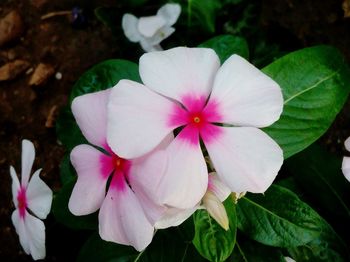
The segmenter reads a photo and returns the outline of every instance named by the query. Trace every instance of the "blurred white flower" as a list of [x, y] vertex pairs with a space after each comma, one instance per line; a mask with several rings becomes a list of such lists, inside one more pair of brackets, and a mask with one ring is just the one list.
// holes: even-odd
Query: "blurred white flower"
[[155, 16], [151, 16], [138, 18], [131, 14], [124, 14], [122, 20], [122, 27], [124, 31], [125, 36], [132, 42], [139, 42], [142, 47], [144, 51], [148, 52], [152, 51], [161, 50], [160, 42], [168, 37], [176, 30], [173, 26], [176, 22], [181, 12], [181, 8], [179, 4], [166, 4], [160, 8]]
[[[343, 159], [342, 166], [342, 171], [346, 179], [350, 182], [350, 157], [346, 157], [346, 155]], [[345, 144], [345, 148], [350, 152], [350, 137], [348, 138], [347, 138], [344, 144]]]
[[39, 219], [45, 219], [50, 211], [52, 200], [52, 190], [41, 180], [39, 176], [41, 169], [37, 170], [33, 175], [31, 179], [29, 179], [35, 156], [35, 152], [34, 145], [29, 140], [22, 140], [22, 160], [21, 181], [20, 183], [14, 168], [10, 165], [10, 174], [12, 178], [12, 191], [13, 199], [16, 209], [12, 214], [12, 221], [20, 240], [20, 242], [24, 250], [27, 254], [31, 254], [34, 260], [45, 258], [46, 253], [45, 246], [45, 224]]

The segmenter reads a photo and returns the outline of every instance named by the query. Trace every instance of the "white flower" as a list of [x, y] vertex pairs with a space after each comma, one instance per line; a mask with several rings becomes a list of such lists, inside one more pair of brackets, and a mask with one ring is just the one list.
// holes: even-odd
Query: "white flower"
[[159, 44], [163, 40], [170, 36], [175, 30], [175, 28], [171, 26], [174, 25], [178, 18], [181, 12], [181, 8], [179, 4], [166, 4], [160, 8], [155, 16], [151, 16], [138, 18], [131, 14], [124, 14], [122, 20], [122, 27], [127, 38], [132, 42], [140, 42], [143, 49], [147, 52], [158, 50], [162, 50]]
[[[342, 166], [342, 170], [344, 175], [346, 179], [350, 182], [350, 157], [344, 157], [343, 159]], [[348, 138], [347, 138], [344, 144], [345, 144], [345, 148], [349, 151], [350, 151], [350, 137]]]
[[12, 178], [12, 189], [13, 199], [16, 209], [12, 214], [12, 221], [20, 240], [20, 242], [24, 250], [27, 254], [31, 254], [34, 260], [45, 258], [46, 253], [45, 246], [45, 224], [39, 219], [45, 219], [50, 211], [52, 200], [52, 190], [40, 179], [39, 174], [41, 169], [37, 170], [33, 175], [29, 182], [29, 178], [35, 156], [35, 150], [33, 144], [27, 140], [22, 140], [22, 164], [21, 181], [20, 183], [14, 168], [10, 165], [10, 174]]

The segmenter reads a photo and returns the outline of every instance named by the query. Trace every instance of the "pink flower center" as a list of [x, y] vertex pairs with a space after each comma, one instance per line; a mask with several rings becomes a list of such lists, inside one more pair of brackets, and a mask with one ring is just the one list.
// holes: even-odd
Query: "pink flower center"
[[188, 141], [192, 144], [199, 144], [199, 135], [205, 143], [209, 143], [220, 135], [221, 131], [220, 127], [214, 124], [221, 122], [222, 120], [221, 114], [219, 112], [218, 105], [214, 100], [210, 100], [206, 104], [206, 97], [204, 96], [197, 98], [193, 96], [185, 96], [182, 100], [183, 104], [185, 108], [179, 106], [175, 104], [173, 111], [170, 117], [169, 125], [174, 126], [184, 126], [183, 130], [179, 133], [179, 137]]
[[21, 218], [24, 218], [25, 216], [27, 205], [26, 190], [25, 188], [21, 186], [18, 191], [17, 193], [17, 197], [19, 213]]
[[115, 154], [110, 150], [108, 146], [106, 146], [108, 152], [109, 152], [110, 156], [106, 155], [102, 155], [100, 160], [101, 164], [101, 172], [104, 178], [108, 177], [112, 174], [113, 175], [110, 186], [112, 188], [114, 188], [120, 191], [124, 191], [126, 186], [128, 185], [128, 182], [129, 178], [128, 178], [131, 165], [131, 161], [122, 158]]

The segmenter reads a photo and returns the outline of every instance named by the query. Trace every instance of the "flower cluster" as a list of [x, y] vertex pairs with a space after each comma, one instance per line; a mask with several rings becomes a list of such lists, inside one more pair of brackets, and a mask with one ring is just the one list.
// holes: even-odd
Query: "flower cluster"
[[181, 12], [181, 8], [179, 4], [166, 4], [160, 8], [155, 16], [151, 16], [138, 18], [131, 14], [124, 14], [122, 20], [122, 26], [125, 36], [132, 42], [139, 42], [144, 51], [148, 52], [162, 49], [159, 43], [168, 37], [175, 32], [175, 28], [171, 26], [173, 26], [176, 22]]
[[206, 208], [213, 218], [226, 230], [229, 226], [226, 212], [221, 202], [232, 192], [240, 193], [247, 192], [262, 193], [271, 185], [283, 162], [283, 151], [269, 136], [259, 129], [270, 125], [279, 119], [283, 105], [282, 93], [277, 83], [238, 55], [233, 55], [220, 67], [219, 58], [212, 49], [179, 47], [168, 50], [146, 53], [140, 59], [139, 69], [143, 84], [124, 79], [111, 89], [77, 97], [72, 104], [72, 111], [80, 128], [90, 145], [80, 145], [74, 148], [71, 154], [71, 161], [77, 172], [78, 178], [69, 202], [69, 208], [74, 215], [86, 215], [99, 210], [99, 231], [102, 239], [132, 246], [139, 251], [144, 249], [152, 240], [155, 228], [164, 228], [180, 224], [198, 208]]

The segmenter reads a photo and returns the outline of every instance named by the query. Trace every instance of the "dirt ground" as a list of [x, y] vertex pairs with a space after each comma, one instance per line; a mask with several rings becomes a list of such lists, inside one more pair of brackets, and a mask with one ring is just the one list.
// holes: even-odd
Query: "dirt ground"
[[[21, 248], [10, 218], [14, 209], [11, 198], [11, 182], [9, 174], [9, 165], [13, 165], [19, 172], [20, 168], [21, 140], [25, 138], [30, 139], [35, 145], [37, 154], [34, 164], [34, 169], [43, 168], [42, 177], [54, 191], [60, 190], [59, 165], [65, 150], [58, 144], [55, 132], [55, 119], [61, 108], [67, 103], [70, 89], [81, 74], [91, 66], [108, 58], [126, 58], [118, 46], [119, 39], [113, 37], [110, 31], [93, 17], [93, 9], [98, 6], [112, 4], [119, 1], [19, 0], [0, 0], [0, 20], [10, 12], [16, 10], [19, 14], [23, 23], [16, 38], [0, 46], [0, 67], [16, 60], [25, 61], [25, 70], [11, 80], [0, 81], [0, 173], [1, 177], [0, 190], [0, 261], [31, 261], [30, 257], [25, 255]], [[270, 39], [288, 50], [296, 49], [316, 44], [330, 44], [339, 48], [344, 54], [347, 60], [350, 61], [350, 18], [344, 18], [344, 12], [342, 8], [342, 1], [263, 0], [260, 23]], [[47, 261], [74, 261], [86, 233], [75, 234], [54, 222], [50, 215], [47, 221]], [[346, 137], [350, 135], [350, 102], [346, 106], [329, 131], [321, 140], [332, 151], [340, 155], [343, 149], [342, 143]], [[87, 9], [87, 24], [79, 28], [74, 28], [67, 16], [57, 16], [42, 20], [41, 16], [56, 11], [71, 10], [75, 5]], [[44, 77], [45, 83], [38, 85], [29, 85], [36, 66], [43, 62], [50, 70], [49, 77]]]

